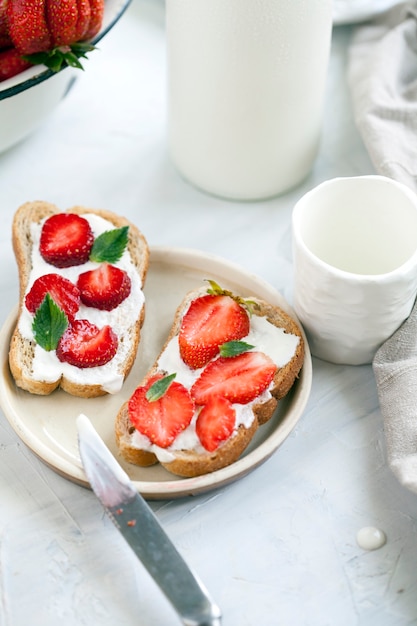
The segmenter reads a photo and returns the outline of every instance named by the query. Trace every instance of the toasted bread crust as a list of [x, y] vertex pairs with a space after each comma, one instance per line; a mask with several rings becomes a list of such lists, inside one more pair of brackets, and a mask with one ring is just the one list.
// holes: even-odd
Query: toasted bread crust
[[[59, 387], [72, 395], [89, 398], [104, 395], [108, 393], [98, 384], [91, 385], [75, 383], [63, 377], [53, 382], [47, 382], [35, 379], [32, 373], [32, 364], [34, 356], [34, 344], [20, 335], [17, 323], [10, 342], [9, 357], [9, 363], [10, 369], [17, 386], [31, 393], [39, 395], [47, 395]], [[24, 299], [32, 267], [31, 256], [33, 243], [31, 237], [31, 224], [40, 222], [50, 216], [61, 212], [59, 208], [50, 203], [42, 201], [35, 201], [26, 203], [19, 207], [15, 214], [12, 227], [12, 243], [18, 268], [19, 282], [19, 307], [18, 320], [24, 305]], [[149, 263], [149, 249], [145, 238], [135, 225], [126, 219], [110, 211], [93, 209], [79, 206], [74, 206], [66, 212], [82, 215], [88, 213], [97, 215], [109, 221], [116, 228], [123, 226], [129, 226], [128, 237], [128, 250], [143, 285], [145, 281]], [[129, 336], [132, 342], [130, 351], [122, 364], [120, 372], [125, 379], [133, 366], [140, 338], [141, 329], [144, 321], [145, 310], [142, 306], [134, 323], [129, 330]]]
[[[280, 399], [286, 395], [294, 383], [303, 364], [305, 351], [302, 332], [294, 319], [279, 307], [271, 305], [261, 300], [250, 298], [254, 305], [254, 315], [263, 316], [273, 325], [299, 337], [298, 346], [292, 359], [283, 367], [278, 369], [275, 375], [270, 399], [264, 402], [260, 402], [252, 407], [254, 418], [250, 426], [239, 425], [236, 432], [213, 453], [206, 452], [200, 453], [193, 451], [184, 450], [168, 451], [175, 457], [168, 462], [161, 461], [161, 465], [174, 474], [184, 477], [193, 477], [212, 472], [227, 466], [236, 461], [249, 444], [259, 426], [266, 423], [272, 416]], [[121, 456], [128, 462], [145, 467], [159, 462], [156, 455], [148, 451], [138, 449], [131, 444], [131, 436], [135, 429], [129, 420], [128, 409], [128, 400], [122, 406], [116, 418], [115, 425], [115, 432], [116, 440]], [[206, 291], [199, 289], [188, 293], [177, 309], [170, 332], [160, 353], [154, 364], [147, 374], [146, 378], [158, 372], [158, 363], [160, 356], [172, 338], [179, 334], [182, 318], [192, 300]]]

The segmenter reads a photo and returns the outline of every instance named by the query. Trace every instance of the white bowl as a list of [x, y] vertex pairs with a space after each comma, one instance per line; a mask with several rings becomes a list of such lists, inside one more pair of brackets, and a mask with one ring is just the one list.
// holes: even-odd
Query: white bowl
[[[66, 66], [56, 73], [48, 69], [43, 65], [36, 65], [13, 77], [0, 83], [0, 152], [3, 152], [23, 139], [38, 127], [65, 96], [68, 92], [76, 78], [76, 69]], [[101, 40], [120, 18], [132, 0], [106, 0], [102, 27], [100, 31], [92, 41], [94, 44]]]

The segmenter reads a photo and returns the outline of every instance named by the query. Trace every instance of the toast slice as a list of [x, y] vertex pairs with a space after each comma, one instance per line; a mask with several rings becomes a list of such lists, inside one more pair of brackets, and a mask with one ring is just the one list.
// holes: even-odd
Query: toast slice
[[42, 201], [26, 202], [16, 210], [12, 226], [12, 243], [18, 268], [19, 282], [19, 306], [17, 323], [11, 338], [9, 353], [9, 366], [17, 386], [33, 394], [47, 395], [59, 387], [72, 395], [89, 398], [117, 392], [121, 387], [135, 360], [145, 313], [143, 290], [149, 263], [149, 251], [146, 239], [134, 224], [110, 211], [89, 209], [78, 205], [63, 213], [73, 213], [84, 217], [89, 221], [95, 237], [103, 232], [128, 226], [127, 243], [121, 259], [113, 264], [124, 268], [131, 280], [131, 294], [114, 311], [98, 311], [91, 307], [81, 306], [77, 314], [78, 318], [92, 319], [97, 326], [110, 325], [117, 334], [118, 344], [116, 355], [105, 365], [83, 368], [58, 361], [55, 351], [47, 352], [36, 343], [32, 330], [33, 314], [29, 313], [25, 305], [25, 298], [36, 277], [50, 273], [58, 273], [76, 283], [79, 274], [92, 267], [90, 262], [74, 267], [58, 268], [45, 262], [39, 253], [39, 241], [42, 225], [47, 218], [62, 212], [53, 204]]
[[[304, 361], [304, 341], [300, 327], [294, 319], [279, 307], [271, 305], [260, 299], [250, 298], [250, 333], [242, 339], [256, 350], [267, 352], [277, 366], [270, 386], [252, 401], [245, 405], [233, 404], [236, 411], [236, 421], [232, 434], [218, 445], [214, 451], [209, 451], [198, 441], [195, 425], [200, 408], [196, 407], [194, 418], [188, 427], [178, 437], [173, 444], [163, 448], [152, 443], [147, 436], [137, 430], [133, 422], [128, 400], [122, 405], [115, 421], [115, 432], [116, 440], [121, 456], [130, 463], [145, 467], [159, 462], [171, 473], [184, 477], [192, 477], [218, 470], [236, 461], [249, 444], [258, 428], [271, 418], [279, 401], [288, 393], [297, 377]], [[178, 308], [168, 337], [157, 359], [139, 387], [144, 386], [154, 376], [178, 373], [178, 380], [190, 389], [205, 367], [194, 371], [181, 360], [178, 340], [184, 316], [193, 301], [207, 293], [207, 288], [199, 288], [187, 294]]]

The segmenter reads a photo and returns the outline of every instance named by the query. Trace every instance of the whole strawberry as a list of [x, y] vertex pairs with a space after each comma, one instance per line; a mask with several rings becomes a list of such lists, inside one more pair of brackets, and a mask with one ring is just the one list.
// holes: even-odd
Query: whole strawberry
[[[99, 31], [102, 24], [104, 12], [104, 0], [0, 0], [0, 45], [3, 37], [5, 41], [9, 41], [10, 48], [26, 62], [33, 64], [43, 64], [54, 71], [58, 71], [65, 64], [82, 69], [79, 58], [85, 57], [87, 52], [93, 49], [92, 45], [88, 43]], [[1, 68], [2, 61], [0, 57], [0, 80], [4, 80], [2, 74], [7, 75]]]
[[33, 65], [28, 61], [27, 61], [19, 54], [15, 48], [8, 48], [0, 51], [0, 82], [9, 79], [27, 69]]
[[7, 0], [0, 0], [0, 50], [7, 48], [12, 47], [12, 41], [9, 34], [6, 10], [7, 6]]

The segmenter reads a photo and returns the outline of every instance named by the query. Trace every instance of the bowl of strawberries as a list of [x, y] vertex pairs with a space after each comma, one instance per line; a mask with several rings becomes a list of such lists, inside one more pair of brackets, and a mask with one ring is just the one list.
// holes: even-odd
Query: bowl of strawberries
[[65, 96], [75, 80], [76, 72], [83, 67], [83, 60], [121, 17], [132, 0], [0, 0], [0, 153], [19, 142], [38, 127]]

